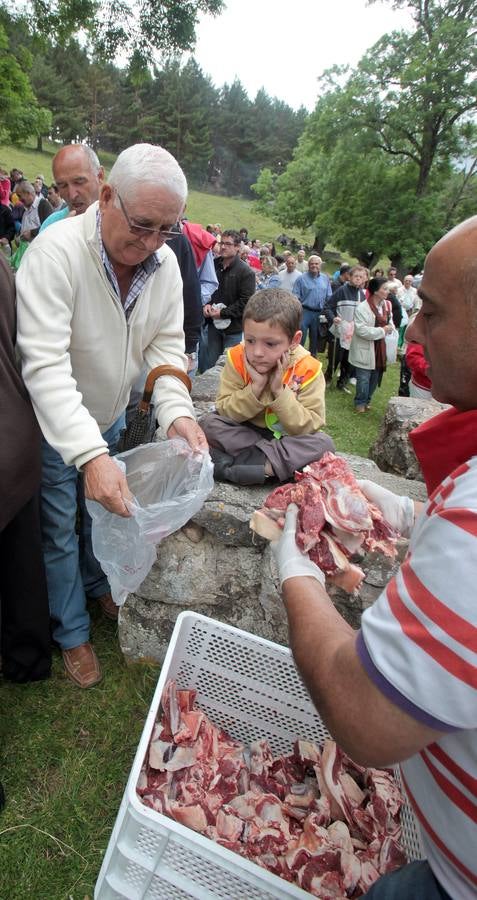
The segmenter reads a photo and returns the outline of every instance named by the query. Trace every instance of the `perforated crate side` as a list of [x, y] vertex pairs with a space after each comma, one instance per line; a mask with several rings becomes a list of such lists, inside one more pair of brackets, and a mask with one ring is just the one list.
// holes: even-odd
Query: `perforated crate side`
[[400, 812], [400, 817], [402, 829], [402, 834], [401, 841], [404, 851], [409, 862], [425, 858], [425, 853], [422, 844], [419, 827], [402, 780], [399, 767], [397, 765], [394, 770], [394, 775], [398, 786], [405, 800]]
[[187, 688], [193, 685], [197, 692], [197, 703], [213, 721], [246, 743], [265, 737], [276, 754], [289, 752], [294, 741], [300, 737], [322, 742], [329, 734], [312, 706], [309, 697], [297, 672], [290, 652], [285, 648], [218, 622], [200, 617], [183, 614], [184, 618], [175, 656], [167, 677], [175, 678], [179, 687]]
[[199, 900], [285, 900], [291, 897], [307, 899], [308, 895], [300, 889], [288, 883], [180, 825], [156, 813], [153, 818], [142, 818], [141, 812], [129, 807], [123, 816], [115, 843], [108, 855], [107, 863], [98, 880], [95, 893], [96, 900], [151, 900], [195, 898]]

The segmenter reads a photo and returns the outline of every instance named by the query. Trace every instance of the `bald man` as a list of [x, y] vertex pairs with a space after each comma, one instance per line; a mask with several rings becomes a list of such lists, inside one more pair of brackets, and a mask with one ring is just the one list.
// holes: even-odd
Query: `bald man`
[[371, 900], [441, 900], [448, 897], [469, 900], [477, 895], [476, 817], [477, 751], [477, 608], [475, 583], [477, 568], [477, 216], [452, 229], [429, 253], [419, 291], [423, 306], [408, 331], [408, 338], [423, 345], [434, 398], [451, 406], [410, 433], [430, 497], [423, 508], [372, 483], [359, 482], [363, 491], [382, 511], [385, 519], [410, 541], [406, 559], [373, 606], [366, 610], [357, 633], [339, 615], [327, 594], [323, 572], [298, 550], [295, 541], [296, 507], [289, 507], [282, 539], [274, 545], [295, 660], [316, 705], [334, 738], [353, 759], [366, 766], [386, 766], [400, 762], [403, 780], [421, 828], [426, 861], [415, 862], [379, 879], [366, 895]]
[[89, 146], [81, 144], [72, 144], [61, 148], [53, 159], [52, 166], [55, 182], [61, 198], [65, 201], [66, 207], [51, 214], [43, 223], [41, 231], [67, 216], [83, 214], [90, 205], [98, 200], [101, 187], [104, 181], [104, 169], [101, 165], [96, 154]]

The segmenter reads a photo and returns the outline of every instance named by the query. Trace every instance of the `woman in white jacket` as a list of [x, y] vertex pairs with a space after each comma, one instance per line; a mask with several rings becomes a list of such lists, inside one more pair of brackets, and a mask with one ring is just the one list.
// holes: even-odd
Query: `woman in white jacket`
[[355, 325], [349, 353], [349, 364], [355, 366], [357, 379], [355, 401], [356, 412], [363, 413], [370, 408], [371, 398], [376, 388], [381, 382], [383, 373], [386, 367], [386, 353], [385, 336], [394, 330], [389, 306], [386, 300], [388, 292], [387, 279], [383, 277], [371, 279], [369, 283], [369, 295], [368, 299], [359, 304], [355, 313]]

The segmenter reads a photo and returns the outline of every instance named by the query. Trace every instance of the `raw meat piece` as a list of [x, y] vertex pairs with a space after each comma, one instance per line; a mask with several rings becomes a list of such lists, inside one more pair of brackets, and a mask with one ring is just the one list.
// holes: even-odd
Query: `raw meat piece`
[[266, 740], [254, 741], [250, 746], [250, 772], [254, 775], [259, 775], [266, 774], [273, 764], [273, 754]]
[[382, 875], [395, 870], [406, 864], [407, 860], [403, 851], [399, 844], [391, 837], [386, 837], [383, 841], [379, 856], [379, 871]]
[[318, 565], [327, 576], [350, 594], [358, 588], [365, 576], [361, 568], [349, 562], [348, 558], [329, 533], [323, 531], [321, 535], [321, 541], [310, 550], [309, 555], [310, 559]]
[[340, 864], [344, 887], [348, 895], [351, 895], [355, 890], [361, 876], [361, 863], [354, 853], [344, 849], [340, 852]]
[[351, 593], [356, 591], [364, 577], [362, 570], [348, 561], [351, 555], [359, 551], [376, 551], [392, 557], [396, 554], [395, 544], [398, 535], [384, 519], [379, 509], [369, 502], [358, 486], [353, 473], [344, 459], [328, 452], [318, 462], [314, 462], [295, 474], [296, 484], [280, 485], [266, 498], [263, 508], [254, 513], [250, 522], [250, 528], [270, 541], [279, 539], [287, 506], [292, 502], [298, 505], [296, 540], [298, 547], [310, 557], [334, 583]]
[[150, 745], [149, 760], [150, 767], [163, 771], [176, 771], [193, 766], [197, 759], [197, 749], [193, 747], [178, 747], [174, 744], [169, 744], [163, 741], [157, 741]]
[[269, 541], [279, 540], [281, 535], [283, 525], [279, 525], [277, 521], [272, 518], [269, 514], [264, 512], [261, 510], [257, 510], [252, 515], [250, 522], [250, 528], [257, 534]]
[[321, 492], [324, 516], [326, 520], [331, 526], [354, 534], [372, 529], [373, 521], [369, 509], [369, 502], [357, 485], [355, 479], [345, 461], [337, 457], [333, 457], [333, 466], [313, 463], [304, 469], [303, 473], [311, 476], [319, 481]]
[[283, 514], [291, 503], [296, 503], [299, 507], [302, 504], [305, 493], [305, 488], [303, 484], [297, 483], [290, 483], [278, 486], [267, 498], [264, 505], [268, 509], [279, 511]]
[[170, 802], [170, 814], [174, 820], [198, 832], [205, 832], [208, 823], [205, 813], [200, 805], [190, 806], [183, 806], [174, 801]]
[[366, 893], [379, 877], [379, 872], [370, 860], [363, 860], [361, 863], [361, 875], [358, 882], [358, 890], [360, 891], [360, 895]]
[[256, 740], [247, 751], [242, 744], [214, 725], [203, 712], [194, 707], [195, 691], [178, 690], [173, 682], [169, 682], [164, 692], [161, 721], [154, 725], [148, 751], [137, 784], [137, 794], [146, 806], [173, 819], [289, 881], [300, 885], [322, 900], [329, 898], [359, 898], [380, 875], [403, 864], [406, 859], [398, 842], [400, 834], [399, 813], [402, 799], [389, 770], [363, 769], [352, 761], [330, 740], [326, 740], [322, 748], [310, 741], [299, 739], [288, 756], [274, 757], [267, 740]]
[[294, 756], [298, 761], [308, 767], [320, 763], [321, 759], [321, 751], [317, 745], [309, 741], [297, 740], [294, 746]]
[[341, 757], [339, 749], [333, 740], [325, 740], [322, 755], [321, 769], [317, 773], [317, 777], [321, 792], [328, 797], [331, 805], [331, 811], [332, 819], [339, 819], [349, 824], [353, 825], [352, 806], [340, 782], [339, 778], [341, 771]]
[[241, 819], [234, 815], [225, 813], [223, 809], [218, 810], [216, 822], [216, 830], [219, 837], [232, 841], [238, 841], [242, 834], [244, 827], [244, 823]]
[[322, 900], [343, 900], [347, 896], [344, 889], [344, 884], [341, 875], [337, 872], [327, 872], [321, 875], [315, 861], [310, 861], [299, 874], [298, 880], [301, 887]]

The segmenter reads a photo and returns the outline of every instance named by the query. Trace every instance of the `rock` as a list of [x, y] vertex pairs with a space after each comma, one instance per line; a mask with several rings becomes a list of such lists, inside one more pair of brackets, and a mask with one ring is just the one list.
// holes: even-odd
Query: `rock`
[[414, 398], [392, 397], [389, 401], [377, 441], [370, 447], [370, 456], [383, 471], [395, 473], [408, 479], [423, 481], [423, 477], [416, 457], [409, 438], [409, 432], [447, 407], [433, 400], [423, 400]]
[[217, 361], [214, 367], [209, 369], [204, 373], [193, 378], [191, 395], [198, 419], [203, 414], [215, 410], [215, 399], [217, 395], [221, 371], [225, 363], [225, 357], [223, 354]]
[[[130, 596], [121, 610], [119, 621], [119, 638], [122, 651], [130, 661], [152, 658], [163, 661], [177, 615], [188, 608], [283, 644], [288, 644], [288, 632], [285, 612], [279, 595], [277, 573], [268, 543], [251, 532], [248, 523], [253, 511], [261, 506], [271, 487], [238, 487], [234, 485], [217, 483], [201, 510], [194, 518], [190, 535], [187, 526], [164, 541], [158, 548], [158, 558], [149, 575], [135, 594]], [[362, 611], [374, 601], [399, 564], [374, 554], [370, 554], [360, 563], [366, 573], [366, 579], [356, 597], [351, 597], [340, 589], [330, 586], [330, 594], [339, 611], [353, 627], [358, 627]], [[397, 493], [406, 493], [416, 499], [425, 499], [425, 485], [381, 472], [373, 461], [347, 455], [347, 459], [357, 476], [369, 478]]]

